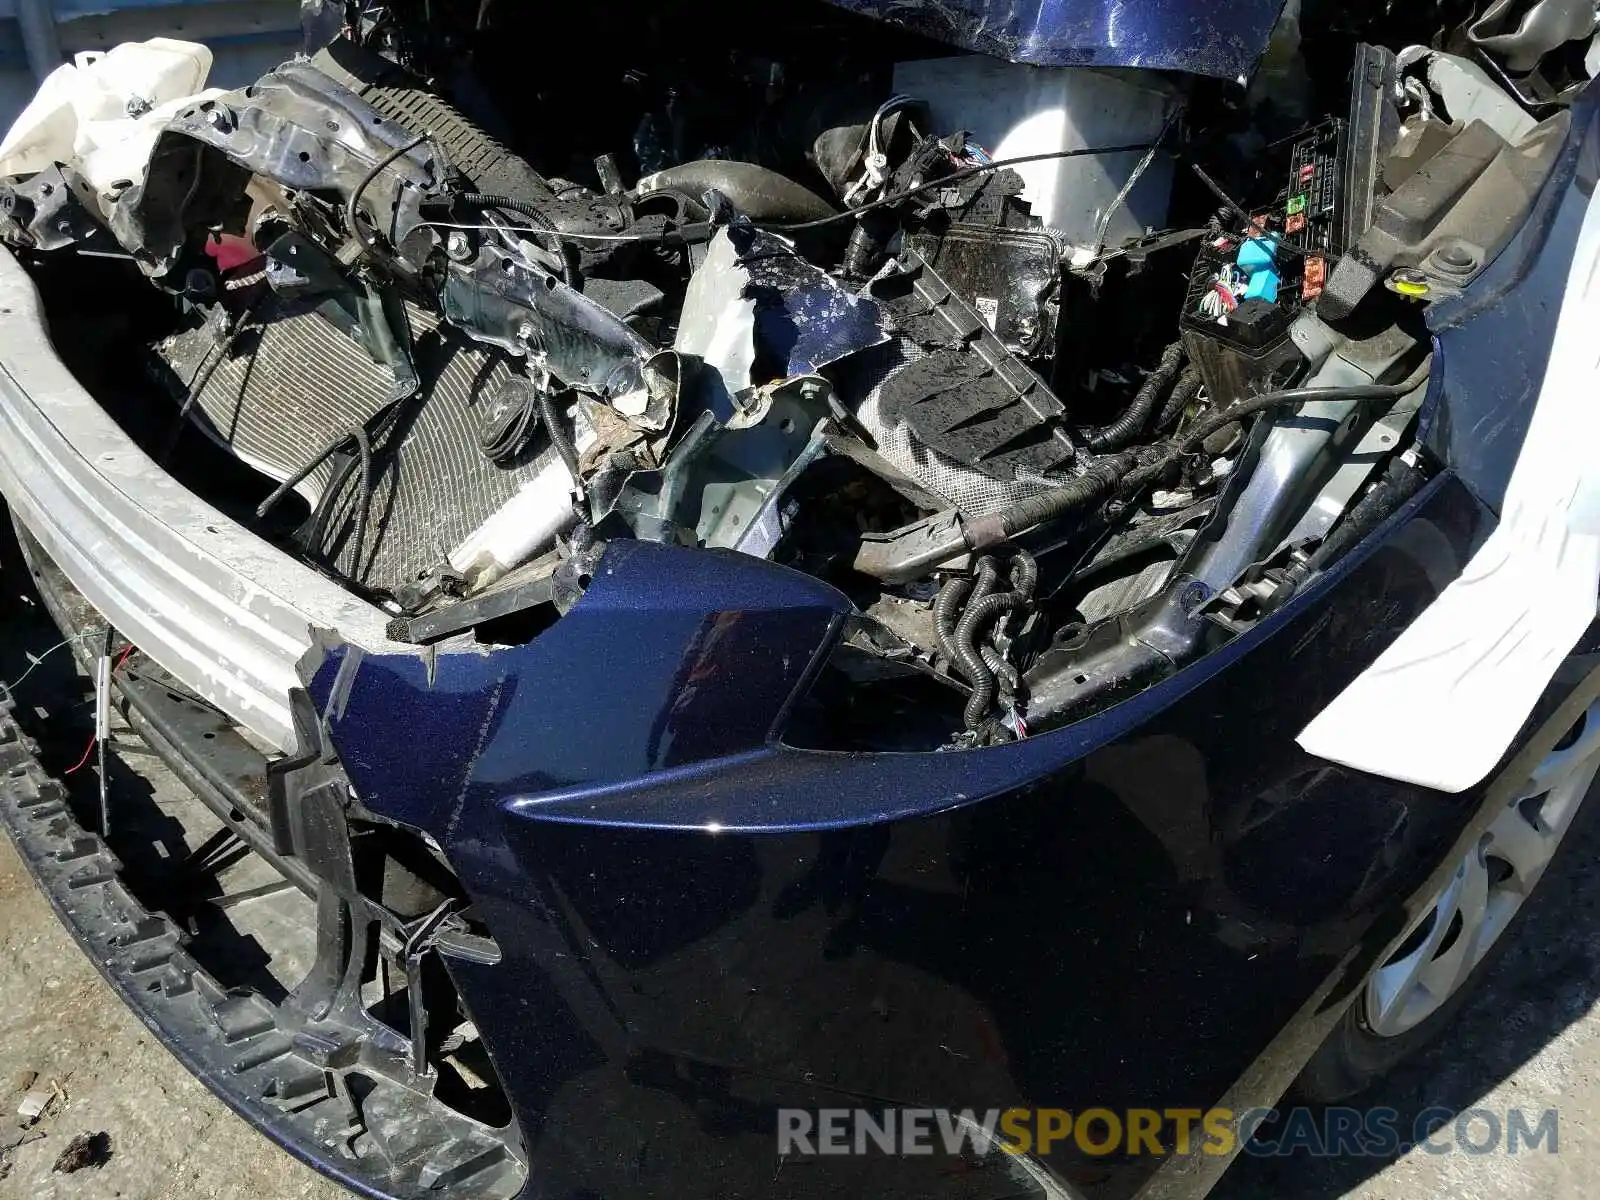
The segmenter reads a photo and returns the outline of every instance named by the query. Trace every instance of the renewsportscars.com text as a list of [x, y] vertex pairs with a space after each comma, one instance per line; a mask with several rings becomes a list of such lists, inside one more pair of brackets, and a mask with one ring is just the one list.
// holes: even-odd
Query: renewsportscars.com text
[[1090, 1156], [1191, 1155], [1231, 1156], [1391, 1157], [1415, 1150], [1431, 1154], [1558, 1153], [1559, 1119], [1557, 1110], [1426, 1109], [1409, 1119], [1390, 1107], [1296, 1109], [1087, 1109], [1076, 1112], [1063, 1109], [781, 1109], [778, 1113], [778, 1155], [1044, 1155], [1069, 1148]]

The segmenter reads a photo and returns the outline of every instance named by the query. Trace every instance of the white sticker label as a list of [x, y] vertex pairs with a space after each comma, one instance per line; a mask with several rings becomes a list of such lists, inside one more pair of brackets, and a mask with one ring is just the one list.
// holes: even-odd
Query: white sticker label
[[996, 330], [998, 317], [999, 301], [995, 298], [980, 296], [976, 298], [974, 308], [992, 332]]

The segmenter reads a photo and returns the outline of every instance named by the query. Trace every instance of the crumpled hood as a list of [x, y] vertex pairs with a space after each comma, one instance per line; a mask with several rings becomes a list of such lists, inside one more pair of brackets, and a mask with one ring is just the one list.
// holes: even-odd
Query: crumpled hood
[[952, 45], [1016, 62], [1042, 66], [1093, 66], [1177, 70], [1227, 79], [1249, 74], [1263, 54], [1285, 0], [1239, 0], [1226, 6], [1205, 0], [829, 0], [840, 7], [891, 22]]
[[[839, 7], [892, 23], [959, 48], [1030, 65], [1120, 67], [1181, 71], [1230, 79], [1251, 73], [1264, 52], [1286, 0], [1238, 0], [1230, 5], [1203, 0], [828, 0]], [[343, 20], [343, 6], [335, 0], [300, 0], [309, 43], [319, 47], [336, 36]]]

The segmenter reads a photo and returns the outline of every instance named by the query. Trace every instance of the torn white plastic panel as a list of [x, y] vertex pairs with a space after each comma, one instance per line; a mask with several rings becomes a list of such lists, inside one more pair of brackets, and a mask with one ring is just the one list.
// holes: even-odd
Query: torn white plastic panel
[[689, 279], [674, 349], [702, 360], [720, 379], [729, 397], [749, 388], [755, 356], [754, 334], [755, 302], [744, 294], [751, 275], [740, 263], [726, 229], [719, 230], [710, 241], [704, 260]]
[[55, 163], [70, 164], [98, 194], [123, 181], [137, 183], [143, 180], [157, 138], [174, 116], [187, 105], [226, 94], [219, 90], [203, 91], [214, 59], [205, 45], [157, 37], [142, 43], [124, 43], [103, 54], [86, 52], [51, 73], [0, 144], [0, 178], [33, 174]]
[[1311, 753], [1370, 773], [1460, 793], [1483, 779], [1503, 757], [1559, 666], [1596, 615], [1600, 573], [1600, 467], [1593, 452], [1600, 434], [1600, 205], [1590, 203], [1581, 229], [1544, 383], [1507, 491], [1499, 525], [1464, 571], [1385, 653], [1300, 734], [1299, 744]]

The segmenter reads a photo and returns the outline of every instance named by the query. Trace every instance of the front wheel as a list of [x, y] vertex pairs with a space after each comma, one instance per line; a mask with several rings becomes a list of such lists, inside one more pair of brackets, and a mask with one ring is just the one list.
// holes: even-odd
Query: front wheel
[[1600, 705], [1594, 706], [1576, 722], [1472, 848], [1414, 922], [1368, 976], [1359, 995], [1298, 1078], [1293, 1091], [1304, 1100], [1332, 1104], [1364, 1090], [1439, 1034], [1449, 1023], [1487, 973], [1486, 964], [1508, 944], [1517, 918], [1572, 826], [1600, 768]]

